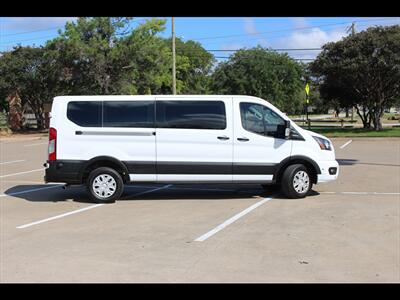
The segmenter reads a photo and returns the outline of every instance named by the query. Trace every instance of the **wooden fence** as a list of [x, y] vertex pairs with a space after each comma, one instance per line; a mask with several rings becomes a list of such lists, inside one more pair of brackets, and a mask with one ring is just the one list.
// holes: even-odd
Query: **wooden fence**
[[[312, 126], [317, 127], [315, 126], [322, 127], [339, 127], [338, 125], [340, 124], [340, 128], [349, 127], [354, 127], [354, 123], [358, 122], [356, 120], [352, 120], [336, 119], [327, 120], [321, 119], [323, 120], [317, 119], [309, 119], [308, 121], [305, 119], [292, 119], [295, 123], [300, 123], [304, 126], [306, 126], [310, 129]], [[348, 123], [351, 125], [344, 125]], [[321, 124], [317, 123], [322, 123], [322, 126]]]

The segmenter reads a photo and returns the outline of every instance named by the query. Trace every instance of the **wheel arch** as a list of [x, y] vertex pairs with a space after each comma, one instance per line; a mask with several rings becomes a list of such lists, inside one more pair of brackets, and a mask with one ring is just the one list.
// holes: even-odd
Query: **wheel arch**
[[292, 156], [287, 158], [280, 162], [275, 173], [273, 177], [273, 181], [277, 183], [280, 183], [282, 179], [282, 176], [286, 168], [291, 165], [296, 164], [301, 164], [305, 166], [309, 171], [311, 176], [311, 180], [315, 185], [317, 182], [318, 178], [318, 174], [321, 174], [321, 171], [317, 163], [312, 159], [308, 157], [299, 155], [295, 155], [297, 156]]
[[119, 160], [113, 157], [109, 156], [99, 156], [91, 159], [84, 164], [81, 169], [79, 173], [79, 178], [82, 184], [83, 183], [85, 182], [90, 172], [95, 169], [99, 167], [109, 167], [114, 169], [120, 174], [122, 178], [124, 183], [128, 182], [130, 179], [128, 170], [125, 164]]

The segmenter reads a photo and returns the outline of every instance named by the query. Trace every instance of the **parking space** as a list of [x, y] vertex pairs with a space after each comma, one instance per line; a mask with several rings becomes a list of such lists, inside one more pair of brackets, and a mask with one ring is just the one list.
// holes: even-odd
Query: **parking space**
[[318, 282], [400, 282], [400, 139], [393, 138], [359, 139], [333, 139], [337, 158], [341, 166], [339, 178], [336, 182], [316, 185], [311, 195], [304, 199], [290, 200], [273, 191], [265, 191], [256, 185], [178, 185], [156, 184], [126, 186], [122, 200], [110, 205], [97, 205], [88, 201], [83, 187], [72, 187], [65, 190], [58, 184], [44, 184], [42, 165], [46, 158], [46, 138], [35, 140], [1, 142], [0, 169], [0, 282]]

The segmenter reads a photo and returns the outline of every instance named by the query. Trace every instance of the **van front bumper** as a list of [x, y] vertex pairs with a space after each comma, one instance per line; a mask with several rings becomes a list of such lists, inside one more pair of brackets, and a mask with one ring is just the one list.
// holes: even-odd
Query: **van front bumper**
[[70, 184], [81, 184], [81, 168], [85, 161], [73, 160], [56, 160], [54, 161], [47, 161], [43, 166], [46, 168], [45, 171], [44, 181], [46, 182], [60, 182]]
[[339, 174], [339, 165], [337, 161], [335, 160], [331, 160], [327, 161], [319, 161], [317, 162], [320, 168], [322, 174], [318, 174], [318, 183], [322, 183], [332, 181], [337, 179]]

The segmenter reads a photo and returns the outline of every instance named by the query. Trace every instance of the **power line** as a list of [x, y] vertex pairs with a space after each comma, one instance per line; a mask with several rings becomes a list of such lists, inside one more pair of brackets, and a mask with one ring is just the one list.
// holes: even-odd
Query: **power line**
[[[323, 25], [298, 28], [273, 31], [255, 33], [235, 35], [211, 37], [207, 38], [191, 39], [191, 40], [214, 39], [220, 38], [240, 36], [257, 35], [279, 32], [287, 31], [287, 32], [304, 30], [306, 29], [322, 27], [330, 26], [347, 24], [351, 24], [353, 22], [340, 22], [342, 23], [323, 24]], [[53, 37], [54, 36], [45, 36], [29, 39], [18, 40], [11, 43], [0, 43], [4, 45], [9, 45], [20, 42], [27, 41], [38, 40], [46, 38]], [[395, 19], [400, 19], [398, 18], [383, 18], [379, 19], [372, 19], [353, 21], [354, 22], [368, 22], [385, 21], [389, 21]], [[16, 33], [14, 34], [4, 34], [1, 36], [8, 36], [33, 32], [44, 31], [50, 30], [62, 27], [62, 26], [58, 27], [53, 27], [51, 28], [32, 31]], [[139, 22], [139, 19], [135, 20], [132, 20], [133, 23]], [[362, 25], [362, 27], [368, 26], [370, 25]], [[140, 20], [144, 20], [147, 18], [143, 18]], [[272, 38], [280, 37], [280, 36], [276, 36]], [[280, 51], [278, 48], [276, 51]], [[287, 35], [280, 35], [285, 36]]]
[[[270, 31], [260, 32], [241, 34], [227, 35], [221, 36], [205, 37], [194, 39], [191, 40], [198, 40], [196, 41], [203, 40], [214, 39], [225, 38], [243, 36], [259, 35], [278, 32], [295, 31], [317, 28], [330, 26], [339, 25], [349, 24], [353, 22], [353, 21], [344, 22], [325, 24], [320, 25], [316, 26], [309, 26], [296, 28], [286, 29], [276, 30]], [[388, 20], [389, 18], [384, 18], [380, 19], [370, 19], [364, 20], [366, 19], [357, 20], [357, 22], [374, 22], [382, 20]], [[397, 18], [391, 18], [392, 19], [399, 19]]]
[[206, 37], [194, 39], [191, 39], [196, 41], [203, 40], [217, 39], [224, 38], [236, 37], [247, 36], [260, 35], [278, 32], [298, 31], [301, 30], [310, 29], [320, 27], [338, 25], [348, 24], [350, 22], [341, 22], [343, 23], [338, 23], [328, 24], [316, 26], [311, 26], [292, 29], [285, 29], [269, 31], [241, 34], [226, 35], [222, 36]]
[[[8, 34], [1, 34], [2, 37], [8, 36], [12, 36], [24, 34], [31, 33], [35, 32], [48, 31], [56, 29], [60, 29], [66, 26], [64, 25], [66, 24], [55, 27], [45, 28], [36, 30], [21, 32], [14, 33]], [[133, 23], [137, 23], [141, 20], [147, 19], [145, 18], [141, 18], [139, 19], [134, 19], [131, 21], [129, 21]]]
[[5, 45], [3, 46], [10, 45], [11, 45], [26, 41], [38, 40], [43, 39], [54, 38], [55, 36], [53, 35], [51, 36], [47, 36], [34, 38], [30, 39], [26, 39], [15, 41], [11, 43], [1, 43], [0, 41], [0, 45]]
[[[288, 31], [295, 31], [321, 27], [347, 24], [351, 24], [353, 22], [343, 22], [339, 23], [324, 24], [317, 26], [313, 26], [298, 28], [272, 31], [255, 33], [243, 34], [224, 36], [220, 36], [204, 38], [192, 39], [191, 40], [215, 39], [219, 38], [230, 37], [238, 36], [259, 35], [269, 33]], [[35, 32], [46, 31], [57, 29], [61, 28], [62, 27], [66, 25], [61, 25], [63, 26], [54, 27], [43, 29], [36, 30], [23, 32], [8, 34], [2, 34], [3, 38], [5, 36], [11, 36], [29, 33]], [[384, 21], [388, 21], [392, 19], [400, 19], [395, 17], [393, 18], [370, 19], [364, 20], [359, 20], [355, 22], [367, 22]], [[135, 23], [144, 20], [147, 18], [143, 18], [139, 19], [135, 19], [130, 22]], [[38, 37], [34, 39], [40, 39], [45, 38], [47, 37]], [[25, 41], [27, 40], [17, 40], [19, 41], [14, 41], [16, 42]]]
[[[316, 59], [306, 58], [297, 58], [289, 57], [295, 60], [304, 61], [312, 61]], [[224, 59], [228, 59], [231, 57], [225, 56], [214, 56], [214, 58]]]
[[[268, 50], [279, 51], [311, 51], [322, 50], [322, 48], [267, 48]], [[238, 51], [243, 49], [204, 49], [207, 51], [212, 52], [233, 52]], [[198, 49], [200, 52], [203, 49]], [[192, 49], [194, 50], [198, 50], [196, 49]], [[242, 48], [244, 49], [246, 48]]]
[[[47, 38], [54, 38], [58, 36], [56, 35], [57, 36], [51, 35], [53, 36], [45, 36], [33, 38], [29, 39], [17, 40], [10, 43], [4, 43], [0, 42], [0, 45], [5, 45], [3, 46], [11, 45], [22, 42], [28, 41], [39, 40]], [[134, 20], [130, 22], [139, 22], [138, 20]], [[55, 27], [58, 28], [60, 27]], [[49, 30], [51, 29], [46, 29]], [[28, 32], [23, 32], [26, 33]], [[4, 36], [6, 35], [1, 35]], [[34, 32], [33, 30], [32, 32]], [[20, 34], [22, 34], [21, 32]]]
[[51, 30], [58, 29], [64, 26], [65, 25], [60, 25], [62, 26], [53, 27], [45, 29], [34, 30], [30, 31], [14, 33], [10, 34], [1, 34], [2, 37], [9, 36], [19, 35], [29, 33], [45, 31], [49, 31]]
[[[336, 26], [332, 24], [324, 24], [319, 26], [315, 26], [299, 28], [282, 30], [264, 32], [252, 33], [232, 35], [228, 36], [210, 37], [210, 40], [211, 39], [222, 38], [226, 38], [238, 36], [245, 36], [242, 38], [246, 38], [246, 41], [258, 39], [260, 39], [260, 37], [252, 37], [250, 36], [257, 35], [263, 35], [269, 33], [276, 33], [285, 31], [289, 33], [287, 33], [282, 35], [274, 36], [271, 38], [275, 38], [287, 36], [291, 34], [291, 32], [295, 31], [299, 31], [308, 29], [321, 27], [328, 26], [337, 27], [341, 27], [345, 24], [351, 24], [352, 22], [344, 22], [346, 23], [336, 23]], [[352, 21], [355, 22], [372, 22], [376, 21], [378, 22], [380, 21], [393, 22], [389, 20], [392, 19], [399, 19], [400, 21], [400, 18], [387, 18], [383, 19], [374, 19], [364, 20], [358, 21], [360, 20]], [[211, 42], [206, 44], [208, 44], [208, 45], [212, 44], [221, 43], [219, 42]], [[202, 39], [200, 39], [190, 39], [188, 40], [198, 41]], [[371, 26], [369, 25], [362, 25], [365, 26]], [[203, 38], [205, 39], [209, 39], [209, 38]], [[346, 25], [345, 28], [347, 27]]]
[[[290, 48], [284, 48], [276, 49], [270, 48], [269, 50], [289, 51], [293, 50], [294, 51], [306, 51], [310, 50], [311, 51], [318, 50], [322, 50], [322, 48], [296, 48], [298, 49]], [[184, 51], [190, 52], [209, 51], [214, 51], [221, 52], [225, 51], [236, 52], [243, 49], [231, 49], [227, 50], [213, 49], [208, 50], [206, 49], [188, 49]], [[214, 58], [225, 59], [231, 58], [228, 56], [214, 56]], [[291, 57], [292, 59], [299, 60], [312, 60], [314, 59], [300, 58], [295, 58]], [[143, 53], [147, 51], [145, 51], [139, 50], [135, 52], [141, 52]], [[180, 52], [179, 49], [178, 47], [177, 52]]]
[[[239, 38], [234, 39], [230, 39], [229, 42], [234, 42], [232, 41], [239, 42], [247, 42], [255, 40], [259, 40], [266, 37], [263, 36], [261, 37], [243, 37], [239, 39]], [[268, 41], [274, 40], [278, 38], [291, 36], [292, 32], [288, 32], [283, 34], [270, 36], [267, 37]], [[210, 41], [212, 42], [207, 42], [207, 45], [212, 45], [221, 43], [221, 41]], [[345, 28], [347, 26], [341, 25], [339, 26], [334, 26], [337, 27], [343, 27]]]
[[[0, 42], [0, 45], [5, 46], [27, 41], [41, 40], [42, 39], [56, 37], [52, 35], [53, 36], [45, 36], [28, 39], [19, 40], [11, 42], [5, 43]], [[312, 50], [304, 49], [287, 49], [281, 48], [283, 49], [272, 49], [270, 50], [281, 51], [313, 51], [322, 50], [317, 48], [312, 48]], [[391, 19], [400, 19], [398, 18], [385, 18], [383, 19], [375, 19], [356, 21], [357, 22], [370, 22], [379, 21], [383, 20], [388, 21]], [[313, 28], [325, 26], [334, 26], [331, 24], [325, 24], [319, 26], [307, 27], [308, 28]], [[222, 52], [227, 51], [231, 51], [231, 49], [221, 50], [216, 50], [212, 49], [214, 50], [206, 50], [209, 51], [220, 51]], [[306, 27], [302, 28], [300, 28], [288, 30], [285, 31], [293, 31], [302, 30]], [[288, 35], [280, 35], [278, 36], [270, 37], [269, 39], [286, 36]], [[371, 25], [360, 25], [359, 28], [366, 28]], [[345, 23], [335, 23], [338, 24], [350, 24], [353, 22], [347, 22]], [[134, 20], [130, 22], [137, 22], [140, 20]], [[278, 32], [276, 31], [270, 31], [270, 33], [274, 32]], [[255, 35], [253, 34], [245, 34], [248, 35]], [[259, 34], [263, 34], [261, 33], [256, 33]], [[189, 39], [192, 40], [196, 40], [194, 39]], [[256, 39], [258, 38], [254, 38], [252, 39]], [[145, 19], [147, 18], [142, 18]], [[51, 29], [46, 29], [49, 30]], [[6, 35], [1, 35], [4, 36]]]

